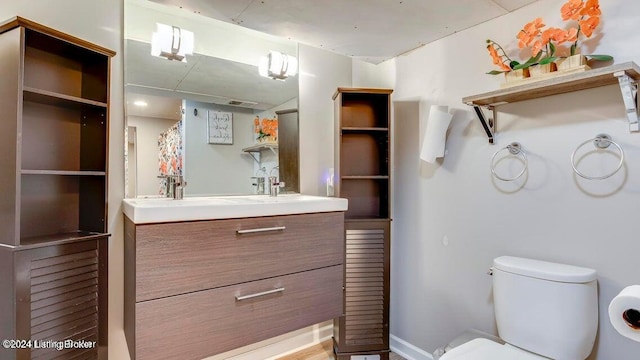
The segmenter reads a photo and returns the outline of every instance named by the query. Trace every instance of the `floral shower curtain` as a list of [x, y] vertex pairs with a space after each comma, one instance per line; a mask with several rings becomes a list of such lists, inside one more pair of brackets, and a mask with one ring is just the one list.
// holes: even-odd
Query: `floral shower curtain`
[[[183, 175], [183, 126], [182, 121], [179, 121], [160, 135], [158, 139], [159, 157], [159, 175]], [[161, 178], [159, 193], [161, 195], [165, 195], [167, 178]]]

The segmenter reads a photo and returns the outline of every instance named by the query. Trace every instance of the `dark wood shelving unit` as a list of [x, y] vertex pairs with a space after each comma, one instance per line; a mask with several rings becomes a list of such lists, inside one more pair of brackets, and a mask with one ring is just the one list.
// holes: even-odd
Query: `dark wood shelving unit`
[[0, 122], [0, 160], [3, 166], [0, 179], [4, 196], [0, 199], [2, 236], [0, 242], [0, 286], [3, 290], [0, 300], [0, 337], [4, 339], [96, 341], [94, 348], [59, 350], [53, 349], [0, 349], [0, 359], [49, 358], [55, 356], [101, 359], [106, 358], [107, 334], [107, 278], [108, 272], [107, 193], [109, 93], [110, 65], [114, 52], [23, 18], [16, 17], [0, 24], [0, 79], [0, 103], [3, 109], [3, 118]]
[[376, 355], [383, 360], [389, 360], [389, 327], [390, 215], [390, 110], [392, 89], [339, 88], [333, 97], [335, 108], [335, 174], [338, 181], [334, 184], [336, 196], [348, 199], [349, 205], [345, 217], [345, 292], [344, 315], [334, 321], [334, 350], [338, 360], [347, 360], [356, 355]]

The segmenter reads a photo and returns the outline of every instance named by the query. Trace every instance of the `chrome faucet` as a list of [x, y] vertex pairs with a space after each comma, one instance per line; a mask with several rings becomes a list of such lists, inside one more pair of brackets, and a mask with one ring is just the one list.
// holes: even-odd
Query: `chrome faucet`
[[186, 187], [187, 183], [184, 179], [182, 175], [161, 175], [157, 178], [166, 178], [165, 189], [165, 197], [172, 198], [178, 200], [183, 199], [184, 187]]
[[270, 188], [269, 195], [274, 197], [277, 196], [279, 187], [280, 187], [280, 183], [275, 176], [268, 176]]
[[274, 176], [274, 170], [279, 172], [279, 167], [275, 166], [270, 172], [268, 179], [269, 181], [269, 195], [274, 197], [278, 195], [279, 189], [285, 186], [285, 184], [283, 181], [279, 181], [277, 176]]

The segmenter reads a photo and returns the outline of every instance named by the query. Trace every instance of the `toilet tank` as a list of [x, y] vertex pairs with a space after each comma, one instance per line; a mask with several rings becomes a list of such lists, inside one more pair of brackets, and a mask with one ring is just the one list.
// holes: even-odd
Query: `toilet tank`
[[592, 351], [598, 326], [598, 304], [596, 271], [592, 269], [517, 257], [503, 256], [495, 259], [493, 266], [493, 293], [495, 314], [499, 336], [508, 343], [534, 353], [557, 360], [572, 360], [585, 359]]

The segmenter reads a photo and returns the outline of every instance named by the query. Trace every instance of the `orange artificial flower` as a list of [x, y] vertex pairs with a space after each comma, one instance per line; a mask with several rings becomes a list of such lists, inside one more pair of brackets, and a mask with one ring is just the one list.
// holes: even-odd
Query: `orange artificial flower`
[[599, 18], [598, 16], [594, 16], [585, 20], [579, 21], [580, 26], [582, 31], [587, 38], [591, 37], [592, 34], [594, 29], [599, 25]]
[[544, 31], [543, 30], [541, 37], [543, 44], [547, 44], [552, 41], [559, 45], [565, 42], [573, 42], [577, 40], [577, 35], [578, 31], [577, 28], [570, 28], [569, 30], [565, 30], [558, 28], [550, 28]]
[[507, 71], [511, 71], [511, 68], [505, 64], [504, 63], [501, 58], [494, 46], [488, 44], [487, 48], [493, 60], [493, 63], [501, 68], [501, 70]]
[[587, 1], [584, 7], [580, 12], [580, 15], [587, 16], [599, 16], [601, 15], [601, 11], [599, 5], [599, 1], [597, 0], [587, 0]]
[[503, 62], [501, 60], [501, 59], [497, 51], [493, 46], [489, 45], [488, 44], [487, 48], [489, 52], [491, 57], [492, 57], [493, 61], [494, 64], [498, 65]]
[[526, 24], [522, 30], [518, 33], [517, 37], [519, 40], [519, 47], [523, 48], [530, 45], [533, 42], [534, 38], [540, 34], [540, 29], [546, 25], [542, 22], [542, 18], [537, 18], [532, 21]]
[[582, 11], [584, 4], [582, 0], [570, 0], [561, 7], [561, 12], [562, 20], [566, 21], [570, 19], [573, 20], [578, 20], [581, 16], [580, 12]]
[[536, 40], [538, 41], [535, 41], [531, 48], [532, 54], [533, 57], [537, 56], [540, 51], [544, 48], [546, 44], [541, 40]]
[[578, 30], [577, 28], [571, 28], [565, 32], [564, 36], [566, 36], [566, 38], [564, 38], [558, 39], [558, 43], [560, 44], [564, 42], [577, 42]]
[[[549, 64], [565, 56], [556, 56], [557, 46], [566, 43], [571, 43], [570, 50], [570, 55], [575, 55], [578, 48], [578, 39], [581, 34], [586, 38], [590, 38], [600, 23], [601, 10], [599, 4], [599, 0], [565, 0], [565, 4], [561, 6], [561, 16], [564, 21], [571, 21], [577, 23], [568, 25], [568, 29], [551, 27], [545, 29], [543, 19], [539, 17], [524, 25], [517, 35], [519, 49], [531, 47], [531, 57], [524, 62], [512, 60], [500, 45], [490, 39], [486, 40], [489, 53], [494, 63], [500, 67], [500, 71], [494, 70], [487, 73], [494, 75], [511, 71], [511, 69], [525, 69], [540, 64]], [[613, 57], [606, 55], [585, 55], [592, 60], [603, 61], [612, 61]]]
[[256, 118], [254, 120], [254, 125], [257, 126], [259, 125], [259, 118], [257, 115]]

